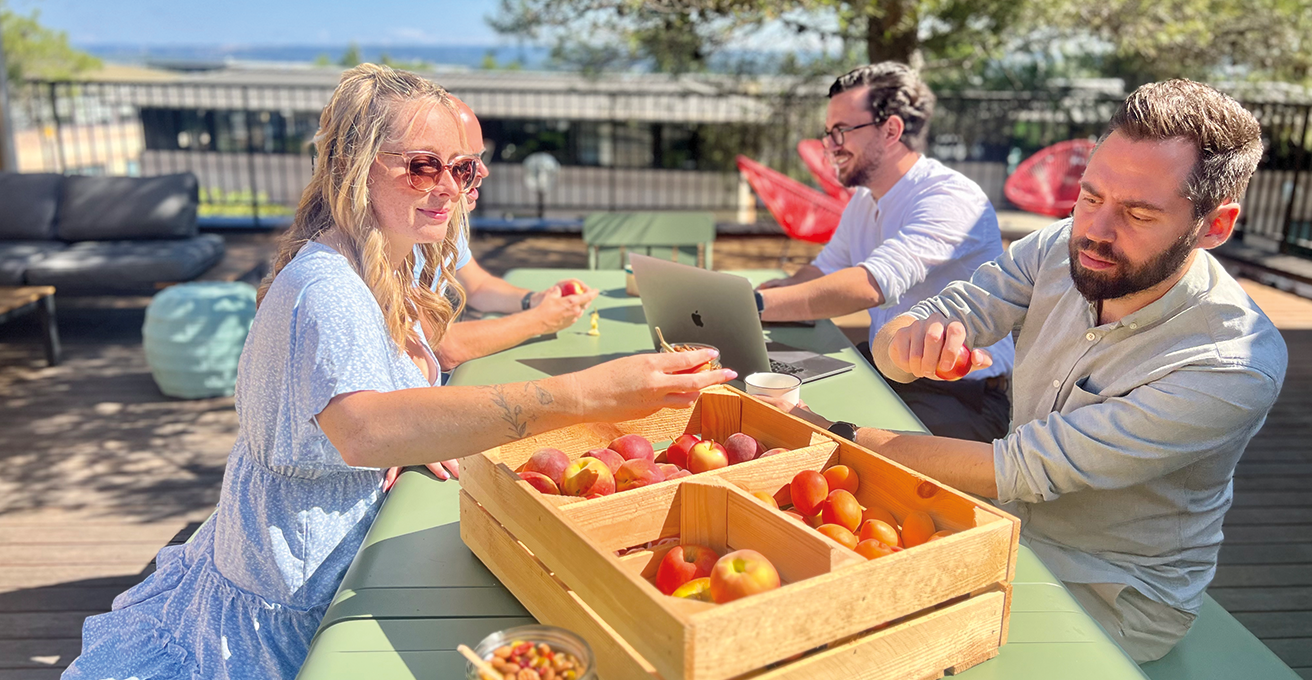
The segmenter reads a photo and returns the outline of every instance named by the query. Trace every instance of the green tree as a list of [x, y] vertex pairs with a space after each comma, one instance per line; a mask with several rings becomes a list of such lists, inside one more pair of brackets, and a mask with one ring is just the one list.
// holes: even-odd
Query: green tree
[[642, 61], [663, 72], [705, 71], [714, 57], [721, 55], [727, 46], [769, 24], [779, 24], [796, 34], [821, 38], [822, 44], [837, 45], [845, 58], [874, 61], [895, 60], [910, 63], [969, 63], [995, 57], [1033, 0], [872, 0], [845, 2], [838, 0], [664, 0], [658, 3], [635, 0], [501, 0], [500, 13], [488, 21], [498, 32], [554, 42], [553, 56], [570, 64], [620, 66]]
[[1082, 56], [1091, 69], [1105, 75], [1125, 78], [1130, 86], [1167, 77], [1186, 76], [1199, 78], [1240, 77], [1306, 82], [1312, 77], [1312, 4], [1304, 0], [1125, 0], [1105, 0], [1095, 3], [1065, 0], [1040, 4], [1032, 20], [1051, 27], [1067, 37], [1091, 39], [1095, 47]]
[[358, 45], [352, 41], [338, 61], [338, 65], [346, 68], [350, 68], [359, 65], [362, 61], [361, 51]]
[[315, 59], [313, 63], [316, 66], [324, 67], [331, 66], [333, 62], [331, 58], [328, 54], [319, 54]]
[[35, 10], [26, 15], [12, 11], [0, 0], [0, 28], [3, 32], [4, 56], [8, 80], [15, 83], [28, 79], [67, 80], [85, 71], [97, 68], [102, 64], [97, 58], [70, 46], [66, 32], [53, 30], [42, 26], [39, 21], [39, 12]]

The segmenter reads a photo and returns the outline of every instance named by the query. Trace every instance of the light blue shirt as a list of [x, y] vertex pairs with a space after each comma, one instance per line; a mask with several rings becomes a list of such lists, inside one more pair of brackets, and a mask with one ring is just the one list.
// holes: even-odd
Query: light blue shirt
[[987, 344], [1020, 328], [1012, 384], [1011, 434], [993, 443], [998, 500], [1021, 519], [1028, 543], [1054, 573], [1066, 582], [1126, 584], [1161, 603], [1196, 614], [1215, 571], [1225, 513], [1230, 506], [1235, 465], [1277, 398], [1286, 371], [1287, 353], [1281, 334], [1214, 257], [1201, 250], [1181, 280], [1161, 298], [1118, 321], [1099, 325], [1095, 308], [1075, 288], [1069, 273], [1070, 220], [1052, 225], [1017, 242], [998, 260], [980, 267], [968, 282], [951, 283], [941, 294], [914, 307], [910, 314], [923, 319], [933, 310], [965, 324], [970, 340]]

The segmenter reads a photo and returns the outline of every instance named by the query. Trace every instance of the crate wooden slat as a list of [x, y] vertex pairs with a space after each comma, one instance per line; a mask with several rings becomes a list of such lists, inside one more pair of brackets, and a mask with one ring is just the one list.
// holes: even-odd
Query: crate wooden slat
[[[742, 676], [821, 646], [868, 636], [871, 629], [908, 617], [924, 617], [951, 600], [953, 608], [986, 597], [998, 603], [991, 647], [959, 655], [937, 670], [974, 663], [1005, 641], [1009, 599], [1005, 594], [1014, 571], [1019, 524], [1014, 518], [791, 416], [777, 412], [729, 387], [705, 390], [692, 410], [662, 412], [641, 421], [568, 427], [467, 458], [462, 477], [469, 500], [483, 510], [546, 570], [639, 661], [636, 666], [667, 679], [718, 680]], [[538, 448], [553, 445], [574, 459], [622, 434], [637, 433], [655, 441], [670, 441], [682, 432], [702, 433], [719, 441], [740, 430], [757, 437], [765, 448], [784, 447], [788, 452], [707, 473], [589, 500], [566, 500], [539, 494], [513, 472]], [[747, 492], [765, 491], [786, 502], [788, 481], [801, 469], [821, 470], [836, 464], [849, 465], [860, 475], [859, 502], [884, 506], [901, 521], [910, 511], [929, 511], [939, 529], [952, 529], [954, 535], [869, 562], [850, 550], [761, 503]], [[707, 544], [721, 551], [749, 547], [766, 553], [786, 581], [782, 588], [718, 606], [662, 596], [649, 580], [668, 545], [618, 558], [616, 551], [677, 535], [683, 542]], [[466, 536], [466, 543], [497, 573], [503, 553], [476, 544], [491, 534], [484, 532]], [[515, 593], [533, 612], [533, 589]], [[914, 624], [904, 630], [898, 639], [914, 639]], [[961, 610], [984, 611], [977, 602]]]

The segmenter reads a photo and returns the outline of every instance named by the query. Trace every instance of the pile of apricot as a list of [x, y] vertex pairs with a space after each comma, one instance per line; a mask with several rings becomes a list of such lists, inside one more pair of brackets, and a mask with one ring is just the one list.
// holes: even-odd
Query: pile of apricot
[[760, 500], [868, 559], [874, 559], [950, 535], [952, 531], [938, 530], [932, 517], [923, 511], [908, 512], [900, 523], [888, 509], [873, 504], [863, 507], [855, 496], [860, 482], [855, 471], [844, 465], [835, 465], [823, 471], [803, 470], [786, 486], [788, 503], [781, 507], [772, 495], [762, 492], [752, 494]]

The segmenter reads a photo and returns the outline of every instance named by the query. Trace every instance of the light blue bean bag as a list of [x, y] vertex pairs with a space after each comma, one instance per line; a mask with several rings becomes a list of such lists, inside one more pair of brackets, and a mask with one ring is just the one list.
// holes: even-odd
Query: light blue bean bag
[[188, 399], [233, 395], [240, 355], [256, 311], [256, 289], [247, 283], [198, 282], [171, 286], [154, 296], [147, 309], [143, 331], [143, 343], [147, 361], [157, 385], [166, 396]]

